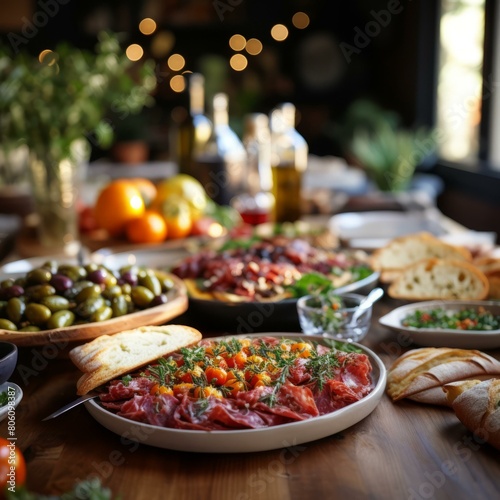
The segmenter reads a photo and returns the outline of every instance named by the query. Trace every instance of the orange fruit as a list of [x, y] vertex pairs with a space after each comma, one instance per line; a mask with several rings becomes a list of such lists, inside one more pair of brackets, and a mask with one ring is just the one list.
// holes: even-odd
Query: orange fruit
[[135, 243], [159, 243], [164, 241], [167, 236], [167, 225], [163, 217], [157, 212], [151, 210], [147, 210], [142, 216], [129, 221], [126, 226], [126, 234], [128, 241]]
[[166, 223], [167, 227], [168, 238], [175, 239], [186, 237], [190, 235], [193, 223], [188, 202], [182, 198], [175, 196], [171, 196], [168, 200], [164, 202], [161, 208], [161, 213]]
[[122, 180], [127, 180], [132, 183], [137, 187], [140, 192], [146, 207], [150, 207], [156, 197], [157, 193], [157, 189], [155, 184], [149, 179], [141, 177], [136, 177]]
[[144, 202], [139, 191], [135, 185], [127, 180], [121, 179], [109, 182], [99, 193], [94, 208], [94, 214], [97, 226], [101, 228], [106, 229], [111, 236], [116, 237], [124, 234], [126, 225], [129, 221], [143, 215], [145, 210]]

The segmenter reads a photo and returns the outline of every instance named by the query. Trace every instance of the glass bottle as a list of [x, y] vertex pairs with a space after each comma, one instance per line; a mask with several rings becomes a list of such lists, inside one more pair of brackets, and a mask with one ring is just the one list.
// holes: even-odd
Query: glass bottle
[[232, 200], [232, 204], [239, 212], [244, 222], [254, 225], [271, 221], [274, 208], [274, 196], [272, 192], [271, 149], [271, 139], [268, 116], [261, 113], [253, 113], [245, 116], [243, 142], [247, 155], [246, 167], [243, 182], [243, 192]]
[[192, 73], [189, 78], [189, 112], [177, 113], [177, 129], [175, 149], [176, 149], [176, 160], [178, 164], [179, 172], [191, 175], [197, 177], [193, 167], [193, 162], [194, 158], [205, 146], [210, 137], [212, 130], [212, 124], [208, 117], [204, 114], [204, 76], [198, 73]]
[[209, 140], [197, 154], [194, 162], [195, 176], [203, 184], [208, 195], [217, 203], [223, 205], [229, 205], [232, 198], [242, 190], [246, 157], [246, 151], [240, 139], [229, 125], [228, 102], [228, 96], [224, 93], [216, 93], [213, 99], [213, 129]]
[[301, 218], [302, 212], [302, 179], [307, 166], [308, 148], [307, 141], [295, 130], [295, 106], [291, 103], [283, 103], [271, 112], [271, 141], [272, 145], [271, 162], [273, 189], [275, 203], [274, 218], [276, 222], [295, 221]]

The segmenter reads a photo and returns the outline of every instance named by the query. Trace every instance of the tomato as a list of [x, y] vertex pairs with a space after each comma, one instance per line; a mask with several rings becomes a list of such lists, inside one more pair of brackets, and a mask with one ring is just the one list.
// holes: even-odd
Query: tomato
[[193, 220], [191, 231], [191, 235], [196, 236], [208, 236], [216, 238], [224, 235], [225, 230], [221, 224], [211, 217], [207, 216], [204, 216], [196, 220]]
[[221, 367], [209, 366], [205, 371], [206, 378], [209, 383], [216, 385], [222, 385], [226, 382], [227, 378], [227, 371]]
[[202, 368], [200, 366], [196, 365], [192, 370], [181, 369], [176, 373], [176, 377], [180, 380], [185, 383], [192, 383], [193, 381], [193, 377], [195, 378], [199, 378], [202, 376], [203, 372]]
[[234, 356], [227, 356], [226, 359], [227, 365], [232, 368], [240, 368], [240, 369], [244, 367], [247, 361], [247, 355], [242, 351], [237, 352]]
[[79, 212], [79, 230], [83, 233], [87, 233], [96, 230], [98, 226], [95, 219], [94, 212], [94, 208], [89, 206], [84, 206]]
[[222, 399], [223, 397], [221, 391], [216, 388], [212, 386], [208, 386], [202, 387], [199, 386], [195, 388], [193, 395], [197, 398], [206, 398], [210, 396], [215, 397]]
[[194, 384], [190, 383], [180, 383], [182, 384], [177, 384], [173, 386], [173, 392], [175, 396], [183, 395], [188, 393], [195, 388]]
[[18, 487], [24, 484], [26, 479], [26, 466], [24, 457], [22, 453], [15, 444], [15, 442], [11, 442], [4, 438], [0, 438], [0, 497], [2, 496], [6, 488], [11, 488]]
[[291, 351], [296, 353], [299, 357], [306, 358], [311, 356], [311, 345], [305, 342], [298, 342], [291, 345]]
[[162, 394], [173, 395], [174, 393], [172, 389], [172, 388], [162, 385], [156, 384], [151, 388], [150, 393], [152, 395], [157, 395]]
[[250, 384], [254, 387], [267, 386], [271, 385], [271, 378], [268, 373], [262, 372], [254, 375], [251, 379]]
[[225, 388], [234, 396], [236, 396], [238, 392], [242, 392], [246, 390], [245, 383], [239, 380], [235, 379], [229, 379], [224, 385]]

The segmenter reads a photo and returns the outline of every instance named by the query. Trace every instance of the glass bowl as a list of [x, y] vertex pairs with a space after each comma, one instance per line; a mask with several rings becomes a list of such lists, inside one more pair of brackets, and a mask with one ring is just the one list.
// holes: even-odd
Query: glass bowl
[[332, 302], [325, 297], [313, 295], [308, 295], [300, 298], [297, 302], [297, 311], [302, 332], [306, 335], [326, 335], [331, 336], [339, 340], [353, 342], [359, 342], [365, 337], [369, 329], [372, 312], [372, 306], [367, 306], [358, 316], [355, 312], [359, 310], [359, 305], [365, 296], [357, 294], [343, 294], [338, 296], [341, 300], [341, 305], [339, 307], [332, 305]]

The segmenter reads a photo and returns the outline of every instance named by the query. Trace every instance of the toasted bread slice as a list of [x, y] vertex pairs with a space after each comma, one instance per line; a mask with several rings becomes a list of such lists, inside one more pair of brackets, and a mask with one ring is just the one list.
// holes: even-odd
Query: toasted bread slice
[[394, 298], [408, 300], [484, 300], [489, 294], [489, 282], [485, 275], [477, 268], [468, 262], [442, 259], [427, 259], [416, 263], [404, 269], [388, 288], [388, 295]]
[[181, 325], [169, 325], [165, 326], [146, 326], [131, 330], [124, 331], [113, 335], [103, 335], [86, 344], [76, 347], [70, 351], [69, 355], [74, 364], [84, 373], [77, 382], [77, 394], [82, 395], [113, 379], [135, 370], [162, 357], [170, 354], [184, 347], [192, 345], [201, 340], [202, 336], [199, 331], [190, 327]]
[[374, 269], [382, 273], [384, 279], [389, 281], [394, 277], [398, 276], [397, 272], [416, 262], [431, 258], [448, 259], [470, 261], [472, 257], [470, 251], [464, 247], [451, 245], [440, 240], [431, 234], [426, 232], [422, 232], [393, 239], [385, 246], [376, 250], [371, 257], [371, 264]]

